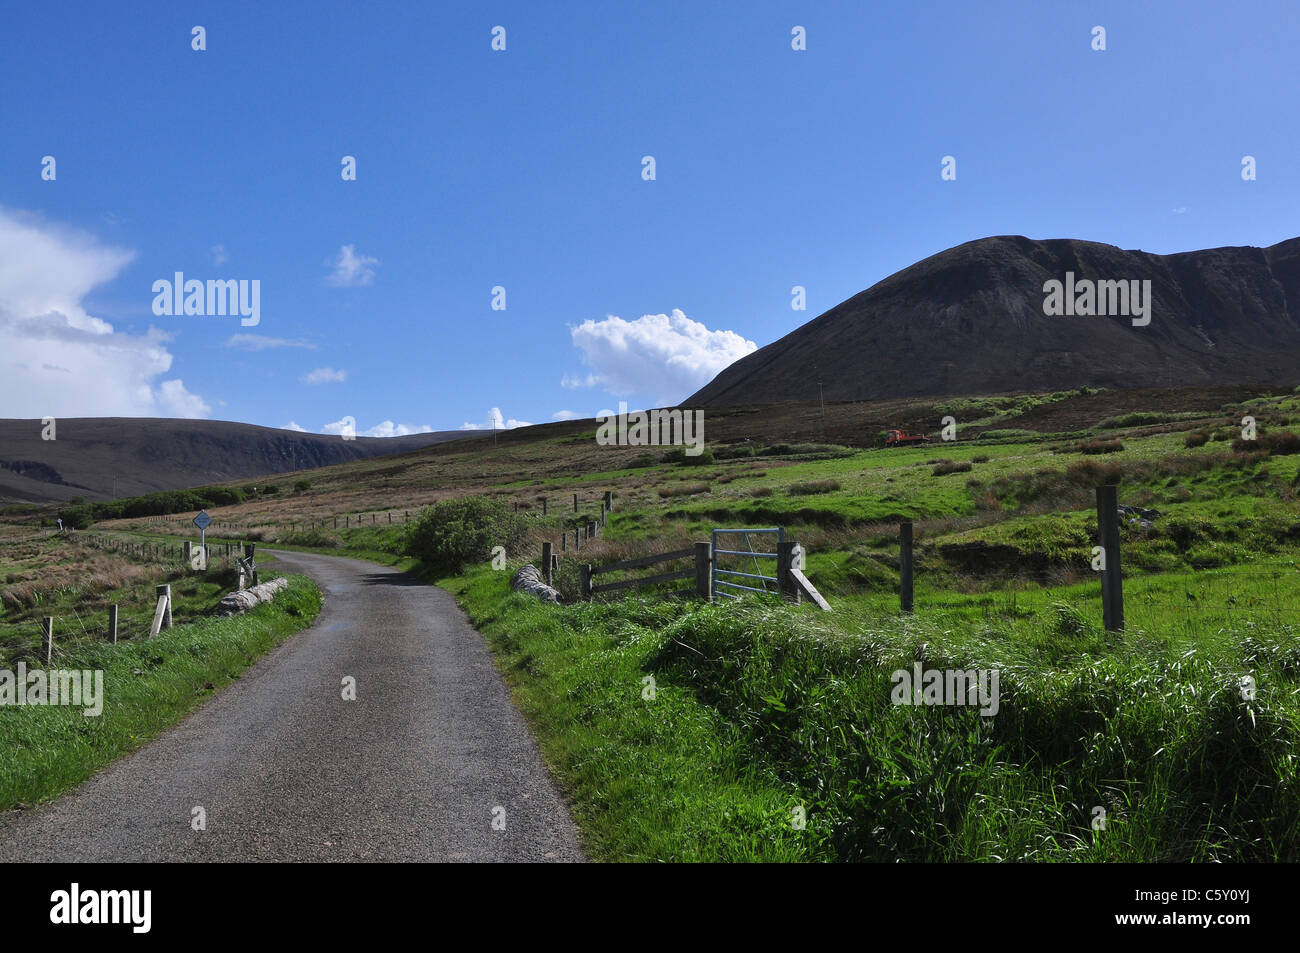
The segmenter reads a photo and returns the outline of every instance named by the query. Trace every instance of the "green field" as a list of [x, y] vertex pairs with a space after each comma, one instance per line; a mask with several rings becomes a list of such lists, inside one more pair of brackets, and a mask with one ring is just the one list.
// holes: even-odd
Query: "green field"
[[[666, 448], [601, 448], [582, 424], [503, 434], [499, 448], [482, 439], [314, 471], [301, 490], [208, 509], [237, 538], [377, 559], [443, 578], [488, 638], [597, 857], [642, 860], [1300, 860], [1300, 396], [1258, 393], [1216, 404], [1203, 393], [1141, 395], [1084, 391], [890, 405], [896, 424], [933, 434], [931, 445], [904, 449], [878, 448], [875, 430], [847, 428], [843, 420], [878, 421], [885, 412], [863, 404], [829, 409], [829, 423], [803, 407], [720, 411], [709, 432], [707, 457], [692, 462]], [[680, 549], [720, 526], [781, 526], [808, 551], [807, 575], [833, 605], [830, 614], [765, 598], [713, 605], [651, 593], [578, 599], [578, 567]], [[469, 563], [452, 575], [415, 563], [409, 529], [428, 504], [460, 496], [496, 502], [498, 513]], [[1159, 515], [1121, 524], [1127, 626], [1123, 632], [1102, 631], [1099, 575], [1091, 567], [1097, 532], [1095, 487], [1116, 482], [1121, 502]], [[970, 707], [894, 705], [891, 675], [919, 663], [925, 669], [999, 671], [1000, 708], [989, 718]], [[506, 546], [511, 571], [568, 530], [557, 582], [565, 604], [541, 605], [509, 590], [509, 573], [489, 569], [490, 542]], [[101, 521], [94, 530], [159, 541], [179, 539], [192, 512]], [[916, 611], [900, 615], [898, 521], [913, 520], [916, 533]], [[606, 489], [616, 503], [600, 536], [573, 553], [572, 527], [596, 515]], [[939, 439], [940, 415], [957, 417], [956, 441]], [[1257, 419], [1257, 440], [1241, 439], [1245, 414]]]

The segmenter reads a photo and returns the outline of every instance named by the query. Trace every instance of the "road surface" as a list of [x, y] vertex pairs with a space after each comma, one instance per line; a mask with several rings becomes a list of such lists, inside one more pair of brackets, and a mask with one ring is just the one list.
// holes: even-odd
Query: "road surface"
[[[280, 566], [315, 577], [325, 593], [325, 606], [315, 624], [274, 649], [180, 724], [49, 805], [0, 816], [0, 861], [576, 861], [584, 859], [568, 809], [551, 782], [523, 719], [514, 707], [484, 643], [447, 592], [385, 567], [347, 558], [279, 552]], [[356, 701], [342, 699], [344, 677], [355, 677]], [[205, 810], [206, 831], [191, 829], [196, 806]]]

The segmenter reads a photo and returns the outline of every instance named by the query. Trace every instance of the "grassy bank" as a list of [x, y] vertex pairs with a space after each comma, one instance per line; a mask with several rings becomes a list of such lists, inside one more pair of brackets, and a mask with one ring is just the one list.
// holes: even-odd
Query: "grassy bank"
[[[452, 583], [475, 624], [488, 636], [597, 856], [613, 860], [1202, 861], [1297, 860], [1300, 845], [1300, 645], [1293, 625], [1248, 623], [1248, 631], [1222, 632], [1199, 651], [1147, 632], [1108, 636], [1067, 605], [1048, 606], [1026, 619], [974, 626], [849, 608], [830, 617], [772, 603], [723, 606], [638, 600], [555, 608], [506, 591], [503, 575], [485, 571]], [[976, 708], [892, 705], [890, 673], [916, 663], [927, 669], [999, 668], [1000, 710], [987, 719]], [[1241, 679], [1249, 674], [1256, 682], [1256, 698], [1243, 699]], [[806, 828], [796, 829], [796, 807], [806, 812]], [[1105, 830], [1092, 828], [1104, 810]]]
[[162, 631], [157, 637], [110, 644], [92, 639], [72, 644], [55, 658], [52, 668], [103, 671], [103, 711], [98, 717], [86, 717], [80, 707], [0, 707], [0, 810], [52, 798], [82, 782], [115, 759], [134, 750], [176, 722], [239, 675], [261, 655], [310, 623], [321, 609], [321, 595], [313, 582], [302, 576], [290, 576], [291, 586], [277, 595], [273, 603], [264, 604], [246, 614], [225, 619], [206, 617]]

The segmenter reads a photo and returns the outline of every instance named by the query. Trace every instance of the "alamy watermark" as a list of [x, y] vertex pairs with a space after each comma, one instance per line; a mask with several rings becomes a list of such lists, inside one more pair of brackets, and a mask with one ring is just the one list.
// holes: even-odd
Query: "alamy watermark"
[[628, 412], [626, 402], [620, 401], [618, 415], [607, 411], [596, 416], [601, 422], [596, 431], [596, 443], [601, 446], [656, 446], [679, 445], [685, 447], [685, 456], [698, 456], [703, 452], [704, 432], [704, 411], [676, 409]]
[[923, 670], [918, 661], [911, 671], [904, 669], [895, 670], [890, 677], [894, 685], [890, 701], [895, 705], [957, 706], [980, 705], [980, 715], [988, 717], [996, 715], [999, 709], [999, 669], [935, 669]]
[[0, 706], [74, 706], [83, 708], [83, 715], [96, 718], [103, 712], [103, 670], [27, 670], [25, 662], [18, 662], [17, 672], [7, 669], [0, 669]]
[[248, 327], [257, 326], [260, 322], [260, 279], [185, 280], [182, 272], [175, 272], [173, 281], [161, 278], [153, 283], [152, 290], [156, 296], [151, 304], [155, 316], [210, 316], [241, 315], [241, 326]]
[[1067, 271], [1064, 282], [1052, 278], [1045, 282], [1042, 289], [1046, 296], [1043, 303], [1043, 313], [1047, 316], [1123, 316], [1132, 318], [1132, 327], [1144, 327], [1151, 321], [1151, 280], [1101, 280], [1081, 279], [1076, 281], [1074, 272]]

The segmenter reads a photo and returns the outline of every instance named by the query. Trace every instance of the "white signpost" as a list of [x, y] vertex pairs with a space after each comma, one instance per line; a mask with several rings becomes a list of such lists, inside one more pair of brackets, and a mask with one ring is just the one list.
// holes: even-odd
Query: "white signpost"
[[190, 565], [194, 571], [205, 571], [207, 567], [207, 554], [205, 540], [206, 529], [212, 522], [206, 511], [201, 510], [192, 522], [200, 529], [200, 544], [197, 550], [191, 552]]

